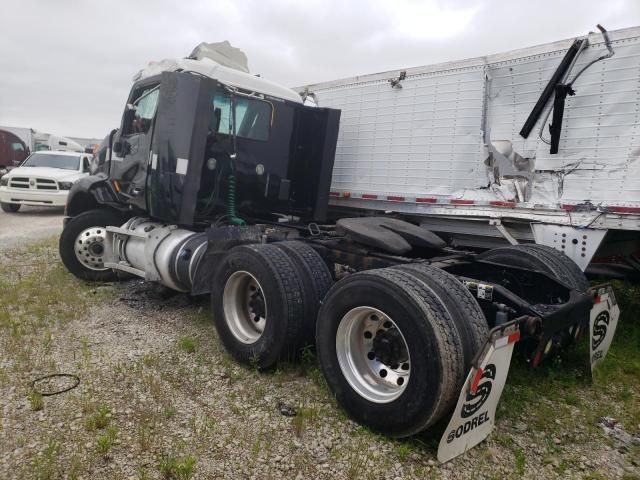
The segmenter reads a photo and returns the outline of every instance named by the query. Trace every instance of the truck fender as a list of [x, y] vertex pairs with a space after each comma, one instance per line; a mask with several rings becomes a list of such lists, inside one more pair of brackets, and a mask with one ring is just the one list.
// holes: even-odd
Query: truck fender
[[100, 208], [102, 205], [110, 203], [117, 203], [117, 199], [114, 192], [105, 175], [101, 174], [84, 177], [74, 182], [68, 196], [65, 211], [66, 217], [74, 217], [85, 211]]

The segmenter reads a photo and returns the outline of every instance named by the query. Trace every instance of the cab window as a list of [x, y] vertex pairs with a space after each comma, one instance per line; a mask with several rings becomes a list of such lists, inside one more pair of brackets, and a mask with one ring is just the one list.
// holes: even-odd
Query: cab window
[[[268, 140], [271, 124], [273, 112], [273, 108], [270, 103], [262, 100], [238, 96], [235, 98], [236, 136], [245, 138], [264, 141]], [[211, 130], [219, 134], [226, 135], [231, 135], [233, 131], [233, 117], [231, 109], [231, 97], [227, 95], [216, 95], [213, 100], [213, 109]]]
[[140, 134], [145, 134], [149, 132], [153, 119], [155, 115], [159, 96], [159, 86], [152, 86], [144, 88], [132, 103], [128, 105], [123, 128], [125, 135]]

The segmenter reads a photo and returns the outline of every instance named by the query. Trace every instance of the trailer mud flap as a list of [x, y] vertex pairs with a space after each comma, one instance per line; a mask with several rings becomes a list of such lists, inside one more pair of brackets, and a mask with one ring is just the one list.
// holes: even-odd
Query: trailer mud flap
[[590, 333], [589, 337], [590, 345], [590, 361], [592, 374], [598, 364], [604, 359], [607, 354], [615, 333], [620, 312], [618, 304], [611, 286], [594, 287], [594, 305], [591, 310], [590, 315]]
[[440, 462], [444, 463], [467, 451], [486, 439], [494, 427], [496, 409], [505, 385], [515, 343], [519, 340], [520, 336], [518, 325], [514, 324], [493, 329], [482, 351], [467, 377], [460, 395], [452, 417], [439, 444], [437, 457]]

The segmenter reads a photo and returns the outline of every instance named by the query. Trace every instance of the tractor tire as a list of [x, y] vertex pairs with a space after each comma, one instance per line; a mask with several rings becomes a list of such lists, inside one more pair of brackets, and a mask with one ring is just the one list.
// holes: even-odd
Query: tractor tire
[[6, 203], [2, 202], [1, 204], [0, 202], [0, 207], [4, 212], [9, 213], [14, 213], [18, 212], [21, 206], [20, 204], [8, 203]]
[[278, 361], [294, 359], [302, 343], [303, 287], [296, 265], [283, 251], [274, 245], [262, 244], [252, 244], [234, 247], [222, 260], [213, 277], [211, 292], [211, 299], [214, 324], [224, 346], [238, 361], [262, 369], [273, 367]]
[[423, 263], [415, 263], [399, 266], [394, 268], [408, 272], [419, 281], [423, 282], [427, 288], [431, 288], [434, 292], [444, 303], [461, 337], [464, 357], [464, 370], [468, 371], [476, 354], [483, 346], [489, 334], [489, 329], [487, 321], [481, 308], [475, 298], [463, 284], [455, 277], [442, 269]]
[[303, 341], [305, 345], [315, 345], [315, 334], [317, 318], [321, 303], [333, 283], [330, 271], [320, 255], [311, 246], [299, 241], [284, 241], [273, 244], [290, 257], [296, 265], [300, 279], [302, 280], [304, 313], [301, 320], [303, 325]]
[[477, 258], [481, 260], [486, 260], [506, 265], [537, 270], [547, 273], [571, 288], [581, 292], [586, 291], [589, 287], [589, 283], [585, 275], [576, 264], [563, 253], [556, 250], [551, 247], [540, 245], [521, 244], [495, 248], [482, 253]]
[[321, 308], [317, 325], [317, 354], [321, 368], [329, 386], [339, 403], [353, 419], [379, 432], [395, 437], [406, 437], [424, 430], [442, 418], [454, 405], [465, 376], [462, 341], [444, 301], [431, 289], [408, 272], [389, 268], [355, 273], [335, 284], [327, 295]]
[[59, 239], [59, 254], [65, 266], [72, 274], [81, 279], [91, 281], [112, 281], [117, 279], [118, 275], [114, 270], [105, 268], [103, 264], [104, 252], [104, 240], [106, 232], [105, 226], [121, 226], [124, 220], [117, 212], [107, 209], [96, 209], [84, 212], [71, 219], [65, 226]]

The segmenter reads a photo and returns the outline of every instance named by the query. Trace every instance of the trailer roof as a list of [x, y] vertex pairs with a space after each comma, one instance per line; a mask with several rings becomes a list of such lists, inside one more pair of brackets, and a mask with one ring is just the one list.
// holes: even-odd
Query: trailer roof
[[[495, 64], [536, 55], [547, 54], [555, 52], [566, 51], [574, 40], [580, 36], [552, 42], [490, 55], [407, 68], [400, 68], [376, 73], [366, 74], [300, 86], [292, 88], [297, 92], [322, 90], [367, 82], [385, 81], [398, 76], [398, 72], [402, 70], [406, 71], [407, 76], [412, 76], [444, 71], [478, 67], [489, 64]], [[611, 41], [640, 37], [640, 26], [608, 31]], [[605, 45], [601, 32], [590, 32], [588, 36], [589, 45]]]

